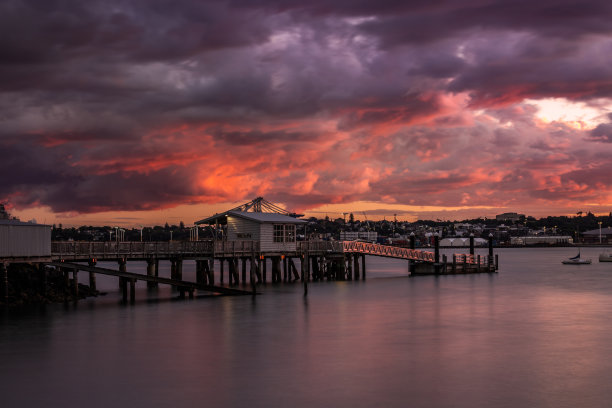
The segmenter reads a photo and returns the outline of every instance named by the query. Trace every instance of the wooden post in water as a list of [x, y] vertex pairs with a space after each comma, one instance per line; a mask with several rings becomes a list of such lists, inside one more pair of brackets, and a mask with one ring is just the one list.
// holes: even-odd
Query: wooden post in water
[[[123, 272], [125, 273], [127, 271], [126, 260], [125, 258], [121, 258], [118, 262], [119, 272]], [[119, 285], [121, 290], [123, 290], [124, 283], [120, 278], [119, 280]]]
[[176, 259], [170, 259], [171, 265], [171, 279], [178, 279], [176, 278], [177, 272], [176, 273], [177, 265]]
[[435, 257], [434, 271], [436, 274], [440, 273], [439, 267], [440, 257], [439, 241], [439, 237], [438, 233], [435, 233], [434, 236], [434, 259]]
[[235, 285], [237, 285], [240, 283], [239, 280], [239, 258], [231, 258], [231, 262], [232, 261], [234, 265], [233, 274], [233, 280]]
[[0, 278], [2, 283], [2, 287], [3, 297], [5, 304], [8, 305], [9, 297], [8, 273], [8, 268], [6, 263], [2, 262], [0, 262]]
[[353, 255], [354, 265], [354, 272], [355, 280], [359, 280], [359, 260], [360, 254], [356, 253]]
[[365, 280], [366, 278], [366, 267], [365, 254], [362, 254], [362, 279]]
[[280, 267], [281, 262], [281, 258], [277, 256], [273, 256], [275, 257], [272, 257], [272, 283], [277, 283], [281, 280], [280, 275], [281, 277], [281, 271], [280, 273], [281, 265]]
[[262, 271], [263, 277], [263, 283], [266, 284], [267, 282], [267, 260], [266, 258], [262, 256], [263, 272]]
[[471, 232], [469, 237], [470, 251], [470, 255], [474, 255], [474, 234], [472, 233]]
[[[415, 250], [416, 242], [416, 238], [414, 232], [411, 232], [409, 240], [410, 244], [410, 248], [411, 250]], [[415, 265], [415, 261], [413, 260], [409, 260], [409, 270], [410, 274], [413, 274], [414, 273]]]
[[255, 260], [253, 255], [250, 260], [250, 266], [249, 277], [249, 281], [252, 287], [252, 289], [255, 285], [255, 270], [256, 266], [255, 265]]
[[353, 259], [352, 254], [348, 254], [346, 255], [347, 259], [342, 261], [343, 265], [347, 265], [346, 269], [347, 271], [347, 277], [346, 275], [347, 280], [352, 280], [353, 276], [353, 267], [352, 262], [353, 264]]
[[240, 259], [242, 260], [242, 282], [243, 284], [246, 283], [246, 274], [247, 268], [246, 266], [247, 258], [242, 257], [244, 258]]
[[208, 279], [209, 285], [214, 285], [215, 283], [214, 270], [215, 266], [215, 262], [214, 257], [212, 258], [204, 261], [208, 266]]
[[[152, 258], [148, 258], [147, 261], [147, 275], [151, 277], [155, 277], [155, 260]], [[147, 288], [154, 288], [155, 286], [155, 282], [147, 281]]]
[[453, 254], [452, 268], [452, 272], [455, 273], [457, 272], [457, 263], [456, 254]]
[[434, 235], [434, 259], [435, 263], [439, 263], [440, 261], [440, 255], [439, 240], [439, 236], [436, 232]]
[[481, 255], [477, 255], [477, 271], [480, 272], [481, 270]]
[[[223, 284], [224, 282], [224, 260], [223, 258], [219, 258], [220, 272], [220, 283]], [[214, 262], [214, 257], [213, 260]]]
[[447, 255], [444, 254], [442, 257], [443, 269], [443, 273], [447, 273]]
[[124, 303], [127, 302], [128, 298], [127, 285], [127, 278], [120, 277], [119, 279], [121, 288], [122, 295], [122, 299]]
[[283, 267], [283, 282], [288, 282], [289, 278], [288, 264], [288, 260], [286, 256], [284, 255], [281, 256]]
[[74, 269], [72, 270], [73, 278], [73, 294], [75, 297], [74, 301], [78, 300], [79, 293], [78, 284], [78, 269]]
[[136, 280], [134, 279], [130, 279], [130, 302], [133, 303], [135, 302], [135, 286]]
[[300, 276], [295, 265], [293, 258], [289, 258], [289, 266], [290, 272], [293, 272], [293, 280], [296, 281], [300, 279]]
[[176, 279], [181, 280], [182, 280], [182, 270], [183, 262], [181, 258], [177, 258], [176, 271]]
[[494, 234], [490, 233], [488, 239], [489, 254], [488, 259], [488, 264], [489, 272], [493, 265], [493, 235]]
[[196, 282], [199, 286], [204, 284], [204, 279], [203, 266], [200, 260], [195, 260], [196, 272]]
[[[159, 259], [156, 258], [154, 261], [154, 275], [157, 279], [159, 276]], [[154, 282], [152, 287], [158, 287], [158, 283], [156, 282]]]
[[[89, 272], [89, 285], [91, 290], [96, 291], [96, 276], [94, 272]], [[88, 262], [88, 266], [93, 267], [95, 267], [97, 263], [95, 259], [90, 259]]]

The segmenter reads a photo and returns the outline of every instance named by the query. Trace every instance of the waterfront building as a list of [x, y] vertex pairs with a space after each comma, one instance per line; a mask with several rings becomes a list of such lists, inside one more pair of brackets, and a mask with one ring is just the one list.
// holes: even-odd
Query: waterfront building
[[555, 236], [536, 235], [532, 236], [511, 237], [510, 242], [511, 245], [523, 245], [527, 246], [532, 245], [558, 245], [573, 244], [573, 238], [569, 236]]
[[600, 243], [605, 244], [612, 243], [612, 227], [607, 227], [605, 228], [597, 229], [586, 231], [581, 234], [583, 242], [586, 243], [596, 244]]
[[218, 230], [222, 230], [224, 239], [228, 241], [249, 241], [258, 243], [260, 252], [296, 252], [296, 246], [297, 226], [308, 224], [307, 221], [296, 218], [296, 214], [289, 213], [283, 209], [272, 204], [260, 197], [250, 202], [227, 211], [195, 222], [195, 225], [214, 225], [215, 237]]

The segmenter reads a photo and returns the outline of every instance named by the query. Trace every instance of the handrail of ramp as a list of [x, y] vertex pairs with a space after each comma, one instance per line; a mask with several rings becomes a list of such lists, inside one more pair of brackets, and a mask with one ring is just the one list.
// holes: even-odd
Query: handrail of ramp
[[435, 256], [433, 252], [412, 249], [357, 241], [342, 241], [343, 252], [348, 253], [359, 253], [387, 257], [431, 262], [435, 262]]

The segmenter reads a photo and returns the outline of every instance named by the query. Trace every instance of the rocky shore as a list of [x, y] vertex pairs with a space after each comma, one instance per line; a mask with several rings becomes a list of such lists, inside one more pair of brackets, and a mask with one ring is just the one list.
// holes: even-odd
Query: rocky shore
[[[78, 283], [78, 296], [75, 296], [72, 278], [68, 282], [64, 273], [51, 268], [45, 267], [44, 272], [31, 265], [23, 264], [11, 264], [8, 269], [8, 306], [14, 306], [30, 304], [42, 304], [72, 301], [89, 297], [102, 295], [104, 294], [96, 290], [92, 290], [88, 285]], [[0, 282], [1, 293], [0, 301], [0, 305], [6, 305], [4, 283]]]

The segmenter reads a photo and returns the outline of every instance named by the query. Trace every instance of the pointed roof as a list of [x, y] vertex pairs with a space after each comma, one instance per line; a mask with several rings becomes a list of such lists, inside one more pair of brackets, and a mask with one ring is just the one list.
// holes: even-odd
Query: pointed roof
[[253, 200], [221, 213], [194, 222], [195, 225], [208, 224], [225, 224], [227, 216], [230, 215], [241, 217], [262, 223], [266, 222], [285, 223], [291, 223], [300, 224], [306, 221], [296, 219], [303, 216], [303, 214], [292, 213], [266, 200], [262, 197], [258, 197]]

